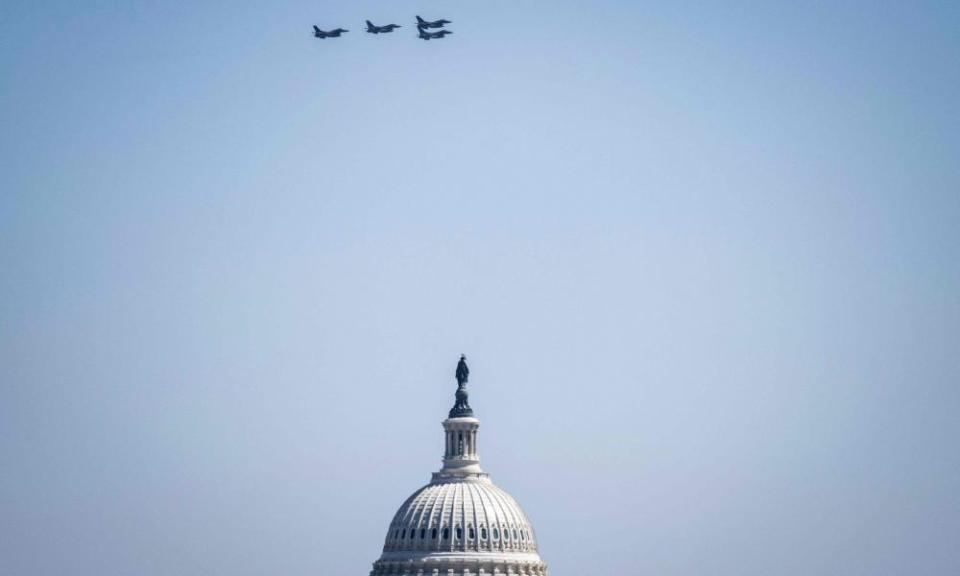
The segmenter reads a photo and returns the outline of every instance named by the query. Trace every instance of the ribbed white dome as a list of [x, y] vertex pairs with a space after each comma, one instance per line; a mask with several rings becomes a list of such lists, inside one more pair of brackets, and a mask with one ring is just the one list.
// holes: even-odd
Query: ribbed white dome
[[507, 493], [487, 480], [475, 480], [427, 485], [415, 492], [399, 509], [391, 522], [383, 551], [505, 551], [536, 552], [536, 542], [532, 525], [516, 501]]

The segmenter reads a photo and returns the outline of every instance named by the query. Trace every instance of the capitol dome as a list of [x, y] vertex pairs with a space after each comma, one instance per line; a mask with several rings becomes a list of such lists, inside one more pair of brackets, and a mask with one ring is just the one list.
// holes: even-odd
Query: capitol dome
[[488, 474], [481, 469], [476, 444], [479, 423], [469, 406], [466, 385], [469, 371], [462, 356], [457, 371], [458, 386], [455, 404], [443, 425], [445, 432], [445, 449], [442, 469], [433, 474], [430, 483], [416, 491], [400, 506], [388, 528], [382, 555], [374, 564], [370, 576], [474, 576], [485, 575], [548, 576], [547, 567], [538, 554], [536, 537], [531, 523], [517, 502], [506, 492], [492, 483]]

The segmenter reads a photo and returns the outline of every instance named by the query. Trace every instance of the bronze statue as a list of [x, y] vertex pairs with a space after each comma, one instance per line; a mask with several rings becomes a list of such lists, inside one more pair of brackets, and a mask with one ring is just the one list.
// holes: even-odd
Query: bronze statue
[[462, 387], [467, 383], [469, 375], [469, 369], [465, 361], [465, 355], [461, 355], [459, 362], [456, 369], [456, 378], [458, 382], [458, 386]]
[[449, 413], [449, 418], [469, 417], [473, 417], [473, 411], [469, 405], [468, 400], [468, 392], [466, 386], [469, 375], [469, 368], [467, 367], [465, 355], [461, 355], [460, 359], [457, 366], [455, 375], [458, 383], [458, 387], [455, 394], [456, 400], [454, 406]]

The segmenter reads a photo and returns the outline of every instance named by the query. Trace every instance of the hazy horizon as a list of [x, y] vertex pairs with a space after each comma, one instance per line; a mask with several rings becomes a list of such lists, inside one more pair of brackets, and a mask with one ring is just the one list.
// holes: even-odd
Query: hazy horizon
[[[367, 574], [397, 507], [439, 467], [444, 445], [440, 423], [453, 401], [456, 358], [468, 355], [482, 466], [526, 509], [553, 576], [593, 574], [854, 576], [960, 574], [960, 161], [960, 4], [817, 3], [459, 2], [13, 2], [0, 7], [0, 573], [13, 576]], [[426, 43], [416, 38], [414, 15], [452, 20], [450, 37]], [[363, 33], [365, 19], [404, 26], [389, 36]], [[340, 39], [312, 39], [313, 25], [351, 30]]]

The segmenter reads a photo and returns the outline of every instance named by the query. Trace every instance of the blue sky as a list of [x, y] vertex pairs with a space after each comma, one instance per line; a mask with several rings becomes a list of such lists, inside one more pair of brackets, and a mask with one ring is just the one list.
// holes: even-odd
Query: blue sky
[[[468, 354], [483, 466], [530, 514], [553, 574], [948, 574], [960, 572], [960, 451], [960, 105], [960, 10], [955, 3], [419, 2], [11, 2], [0, 7], [0, 572], [6, 574], [363, 574], [377, 557], [393, 511], [440, 465], [442, 419], [453, 400], [453, 370], [459, 353]], [[436, 43], [416, 40], [412, 20], [417, 15], [453, 20], [453, 36]], [[366, 19], [403, 24], [394, 35], [364, 35]], [[313, 40], [312, 24], [352, 30], [338, 40]]]

